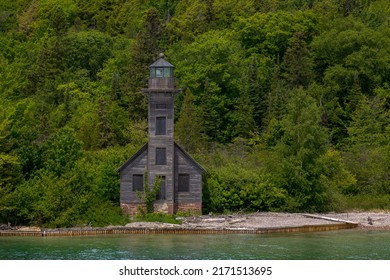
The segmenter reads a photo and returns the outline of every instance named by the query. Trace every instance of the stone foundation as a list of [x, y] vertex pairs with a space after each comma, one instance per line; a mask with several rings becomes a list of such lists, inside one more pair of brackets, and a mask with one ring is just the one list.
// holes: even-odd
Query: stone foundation
[[[173, 204], [174, 203], [169, 203], [165, 202], [163, 203], [155, 203], [154, 207], [154, 211], [156, 212], [160, 212], [168, 214], [174, 214], [177, 212], [188, 212], [195, 215], [196, 214], [201, 214], [202, 212], [202, 204], [200, 203], [181, 203], [177, 205], [176, 204], [176, 210]], [[123, 213], [127, 214], [128, 215], [133, 216], [139, 213], [139, 207], [141, 207], [145, 209], [145, 206], [141, 203], [122, 203], [121, 206]]]

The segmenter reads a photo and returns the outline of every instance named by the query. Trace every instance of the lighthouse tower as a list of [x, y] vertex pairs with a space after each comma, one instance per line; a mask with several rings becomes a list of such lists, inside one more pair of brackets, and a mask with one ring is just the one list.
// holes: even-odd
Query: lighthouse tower
[[161, 53], [160, 58], [149, 66], [150, 72], [148, 87], [141, 90], [148, 96], [148, 142], [132, 157], [118, 169], [121, 175], [121, 193], [120, 200], [122, 208], [126, 213], [134, 214], [142, 203], [136, 195], [136, 191], [143, 191], [144, 174], [147, 173], [149, 187], [153, 185], [157, 177], [161, 178], [160, 190], [154, 204], [155, 211], [173, 214], [179, 210], [184, 211], [188, 210], [201, 212], [202, 198], [202, 174], [205, 170], [197, 163], [178, 145], [174, 141], [174, 97], [182, 91], [175, 88], [174, 66], [163, 58]]
[[179, 89], [175, 89], [173, 72], [174, 66], [164, 59], [161, 53], [160, 58], [149, 66], [150, 72], [148, 88], [142, 90], [148, 97], [148, 162], [147, 166], [150, 183], [153, 183], [158, 175], [161, 179], [160, 191], [155, 204], [159, 206], [160, 210], [169, 212], [173, 212], [173, 206], [175, 201], [174, 182], [174, 96], [182, 91]]

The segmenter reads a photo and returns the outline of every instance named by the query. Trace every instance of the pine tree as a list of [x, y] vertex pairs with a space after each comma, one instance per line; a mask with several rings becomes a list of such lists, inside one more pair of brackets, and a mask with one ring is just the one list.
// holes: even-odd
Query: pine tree
[[251, 132], [255, 131], [256, 124], [254, 118], [254, 106], [249, 95], [248, 87], [245, 86], [245, 83], [241, 83], [244, 84], [239, 100], [239, 101], [236, 107], [236, 116], [237, 122], [235, 130], [238, 136], [244, 138], [248, 138]]
[[360, 102], [356, 105], [356, 109], [352, 114], [352, 119], [347, 129], [348, 133], [347, 141], [352, 147], [355, 146], [359, 150], [363, 147], [372, 147], [381, 146], [387, 143], [389, 143], [384, 128], [389, 127], [390, 123], [389, 119], [390, 117], [390, 113], [386, 109], [385, 100], [378, 97], [371, 98], [365, 97], [360, 97]]
[[312, 78], [312, 73], [313, 63], [310, 57], [310, 53], [308, 49], [305, 41], [305, 37], [304, 33], [300, 32], [296, 32], [291, 39], [290, 44], [284, 56], [284, 64], [285, 78], [288, 83], [289, 87], [297, 87], [302, 86], [305, 88], [307, 88]]
[[205, 19], [206, 21], [209, 25], [214, 23], [215, 19], [215, 14], [213, 4], [214, 0], [204, 0], [205, 4], [206, 4]]
[[223, 120], [221, 116], [218, 111], [218, 110], [221, 105], [217, 103], [219, 100], [212, 94], [211, 89], [210, 82], [209, 78], [206, 78], [204, 84], [204, 91], [200, 107], [202, 119], [202, 126], [204, 130], [206, 137], [208, 138], [207, 141], [211, 140], [212, 141], [220, 141], [224, 139], [224, 135], [222, 135], [222, 124]]
[[99, 102], [99, 107], [98, 112], [99, 122], [98, 124], [99, 128], [100, 136], [98, 143], [100, 148], [105, 148], [109, 146], [114, 145], [116, 141], [115, 136], [113, 132], [111, 127], [110, 120], [107, 115], [107, 103], [105, 99], [100, 97]]
[[128, 67], [128, 74], [126, 82], [126, 90], [129, 95], [129, 110], [131, 113], [133, 119], [143, 119], [147, 114], [147, 109], [146, 98], [140, 91], [140, 89], [147, 86], [148, 66], [156, 59], [159, 52], [161, 51], [159, 47], [159, 42], [162, 36], [162, 24], [158, 12], [154, 7], [148, 10], [144, 19], [142, 28], [137, 35], [136, 40], [132, 48], [131, 64]]
[[390, 126], [390, 113], [386, 107], [385, 99], [374, 97], [373, 98], [363, 97], [352, 114], [352, 120], [347, 128], [348, 136], [346, 139], [345, 154], [345, 160], [349, 168], [355, 175], [357, 179], [357, 188], [350, 191], [353, 194], [388, 194], [390, 190], [389, 176], [390, 172], [390, 142], [389, 138]]
[[117, 72], [113, 74], [111, 82], [111, 99], [112, 101], [116, 101], [120, 104], [122, 102], [120, 102], [122, 98], [122, 89], [120, 83], [120, 79], [119, 72], [118, 74]]
[[179, 144], [183, 146], [188, 152], [197, 152], [203, 146], [205, 138], [202, 128], [202, 122], [197, 108], [194, 103], [193, 93], [187, 88], [184, 98], [182, 106], [178, 120], [175, 126], [175, 136]]
[[357, 78], [354, 81], [354, 82], [351, 89], [350, 89], [346, 98], [347, 99], [345, 102], [345, 110], [349, 117], [356, 109], [361, 102], [364, 97], [361, 90], [361, 87]]
[[267, 105], [267, 115], [266, 113], [267, 123], [268, 123], [273, 119], [279, 120], [286, 110], [286, 106], [288, 98], [288, 93], [286, 88], [285, 81], [281, 77], [280, 68], [280, 64], [275, 64], [273, 72], [270, 91], [268, 95]]
[[258, 65], [256, 58], [252, 57], [249, 65], [247, 81], [246, 80], [247, 85], [249, 98], [252, 103], [253, 107], [253, 118], [257, 127], [260, 128], [265, 125], [265, 120], [267, 109], [267, 96], [265, 92], [262, 87], [260, 78], [258, 72]]
[[60, 5], [57, 5], [53, 10], [50, 15], [50, 19], [49, 17], [51, 27], [52, 27], [57, 38], [61, 37], [66, 34], [66, 33], [68, 26], [66, 15], [63, 9]]
[[129, 70], [130, 78], [130, 89], [133, 91], [137, 91], [142, 86], [146, 85], [146, 80], [148, 73], [148, 67], [156, 58], [160, 50], [159, 45], [159, 41], [162, 35], [162, 25], [159, 16], [158, 11], [154, 8], [150, 8], [148, 11], [144, 19], [142, 28], [137, 35], [135, 44], [133, 45], [132, 52], [132, 62]]

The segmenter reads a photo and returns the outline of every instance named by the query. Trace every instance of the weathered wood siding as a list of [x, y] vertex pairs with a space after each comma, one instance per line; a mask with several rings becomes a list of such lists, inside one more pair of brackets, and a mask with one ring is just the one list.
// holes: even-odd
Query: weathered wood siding
[[[149, 96], [148, 125], [149, 141], [151, 137], [155, 137], [156, 126], [155, 118], [159, 116], [167, 116], [167, 133], [166, 137], [169, 137], [173, 139], [174, 127], [173, 119], [174, 109], [173, 111], [174, 94], [170, 93], [154, 93], [148, 93]], [[162, 109], [157, 107], [161, 104], [167, 105]]]
[[[148, 121], [149, 127], [148, 158], [148, 167], [150, 184], [154, 183], [156, 176], [165, 176], [165, 201], [172, 204], [174, 199], [174, 143], [173, 139], [174, 131], [174, 112], [173, 108], [174, 104], [174, 95], [170, 93], [153, 92], [155, 93], [149, 93], [149, 108], [148, 112], [149, 116]], [[156, 117], [166, 117], [166, 133], [163, 135], [156, 135]], [[156, 165], [156, 148], [166, 148], [166, 165]], [[161, 204], [161, 201], [157, 202]]]
[[[195, 202], [201, 203], [202, 199], [202, 174], [198, 167], [183, 153], [178, 149], [175, 150], [176, 156], [176, 161], [175, 184], [175, 188], [177, 191], [177, 204], [190, 203], [197, 203]], [[179, 187], [178, 185], [179, 181], [178, 178], [179, 174], [189, 174], [189, 192], [178, 192]]]
[[141, 174], [143, 175], [147, 166], [147, 156], [148, 152], [146, 148], [134, 161], [123, 169], [120, 173], [120, 203], [123, 204], [134, 203], [134, 202], [138, 203], [139, 201], [136, 192], [133, 191], [133, 174]]
[[151, 77], [150, 79], [149, 77], [149, 81], [148, 85], [149, 89], [174, 89], [175, 83], [175, 81], [173, 77], [163, 77], [165, 78], [159, 77]]

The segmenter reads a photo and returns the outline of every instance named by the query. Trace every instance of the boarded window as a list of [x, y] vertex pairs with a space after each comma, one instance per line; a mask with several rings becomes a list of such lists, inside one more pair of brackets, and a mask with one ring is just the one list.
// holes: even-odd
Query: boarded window
[[189, 192], [190, 190], [190, 178], [189, 174], [179, 174], [178, 191], [181, 192]]
[[156, 148], [156, 165], [166, 165], [166, 148]]
[[156, 117], [156, 135], [166, 135], [166, 117]]
[[134, 174], [133, 177], [133, 183], [132, 190], [135, 191], [143, 191], [143, 175], [138, 174]]
[[161, 180], [160, 187], [160, 189], [156, 197], [157, 200], [165, 200], [166, 196], [166, 183], [165, 176], [159, 176]]

